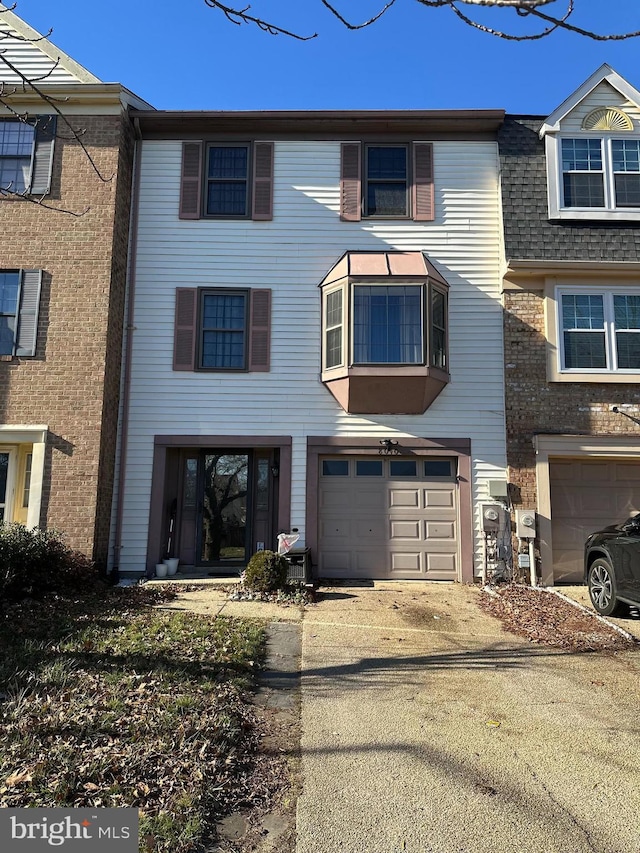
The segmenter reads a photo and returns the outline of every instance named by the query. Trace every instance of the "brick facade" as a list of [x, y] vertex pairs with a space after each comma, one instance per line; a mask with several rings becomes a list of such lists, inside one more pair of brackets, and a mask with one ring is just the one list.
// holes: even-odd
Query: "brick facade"
[[102, 566], [106, 562], [114, 467], [125, 290], [133, 137], [128, 117], [120, 115], [71, 116], [73, 127], [83, 130], [82, 139], [104, 180], [98, 176], [84, 152], [60, 120], [58, 126], [51, 191], [44, 203], [83, 214], [77, 217], [23, 201], [0, 198], [0, 227], [3, 237], [0, 252], [0, 269], [30, 268], [43, 270], [36, 357], [4, 359], [0, 362], [0, 423], [17, 425], [48, 424], [48, 433], [40, 525], [63, 530], [71, 546], [91, 556]]
[[637, 384], [585, 383], [548, 383], [546, 372], [546, 346], [542, 291], [505, 291], [504, 298], [505, 397], [506, 409], [507, 449], [510, 482], [514, 485], [513, 503], [528, 508], [536, 507], [536, 482], [533, 440], [535, 434], [628, 435], [637, 437], [640, 446], [640, 429], [622, 416], [611, 411], [611, 406], [640, 405], [640, 388]]

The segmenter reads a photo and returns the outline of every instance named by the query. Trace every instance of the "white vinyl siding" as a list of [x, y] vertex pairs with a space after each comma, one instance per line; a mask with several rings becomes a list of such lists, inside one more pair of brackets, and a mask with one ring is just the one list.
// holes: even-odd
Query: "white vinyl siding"
[[[39, 40], [39, 35], [21, 20], [15, 25], [23, 31], [23, 38], [19, 37], [10, 22], [15, 16], [10, 12], [0, 15], [0, 43], [4, 57], [22, 72], [27, 79], [37, 81], [41, 84], [97, 83], [101, 81], [45, 39]], [[22, 80], [3, 62], [0, 66], [0, 83], [18, 83]]]
[[[502, 312], [500, 300], [500, 234], [497, 147], [493, 142], [434, 142], [436, 221], [430, 222], [367, 220], [347, 223], [339, 219], [340, 140], [334, 142], [276, 141], [273, 221], [178, 220], [182, 145], [179, 141], [147, 141], [142, 144], [139, 226], [137, 249], [131, 398], [124, 504], [123, 546], [120, 556], [120, 570], [142, 571], [145, 564], [154, 434], [217, 435], [292, 435], [293, 441], [291, 519], [304, 538], [307, 436], [472, 438], [474, 502], [485, 495], [487, 479], [503, 478], [506, 464], [503, 391]], [[424, 250], [449, 283], [449, 340], [451, 383], [423, 416], [363, 416], [346, 414], [320, 381], [322, 304], [318, 284], [346, 250]], [[176, 287], [212, 287], [272, 288], [271, 371], [260, 374], [175, 373], [171, 368]]]
[[568, 135], [581, 131], [584, 119], [595, 109], [607, 107], [616, 107], [626, 113], [636, 125], [640, 122], [640, 110], [637, 105], [627, 100], [613, 87], [607, 81], [603, 81], [573, 110], [562, 120], [562, 133]]

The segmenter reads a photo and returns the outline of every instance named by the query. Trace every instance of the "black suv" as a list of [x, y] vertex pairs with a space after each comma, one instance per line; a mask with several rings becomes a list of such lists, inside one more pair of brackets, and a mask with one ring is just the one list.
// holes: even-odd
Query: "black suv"
[[585, 563], [584, 580], [588, 587], [591, 601], [596, 611], [605, 616], [622, 615], [628, 611], [629, 605], [640, 607], [640, 513], [622, 523], [610, 526], [589, 536], [585, 545]]

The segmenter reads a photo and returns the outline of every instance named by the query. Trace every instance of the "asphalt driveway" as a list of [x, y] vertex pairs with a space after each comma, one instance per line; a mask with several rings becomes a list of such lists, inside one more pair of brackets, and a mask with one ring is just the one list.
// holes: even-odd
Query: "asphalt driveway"
[[304, 615], [303, 629], [302, 686], [302, 751], [303, 793], [298, 801], [298, 853], [547, 853], [638, 853], [640, 848], [640, 771], [637, 760], [640, 696], [640, 653], [570, 655], [534, 645], [502, 632], [498, 622], [478, 610], [476, 589], [450, 584], [383, 584], [367, 587], [336, 587]]

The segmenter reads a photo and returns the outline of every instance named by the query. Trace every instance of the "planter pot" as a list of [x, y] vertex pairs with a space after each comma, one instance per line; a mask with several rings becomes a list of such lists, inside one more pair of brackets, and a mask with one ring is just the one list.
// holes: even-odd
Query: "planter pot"
[[177, 571], [179, 562], [179, 558], [169, 558], [164, 561], [167, 568], [167, 574], [170, 576], [176, 575]]
[[168, 571], [167, 566], [163, 563], [159, 564], [156, 564], [155, 571], [156, 577], [163, 578], [167, 576]]

